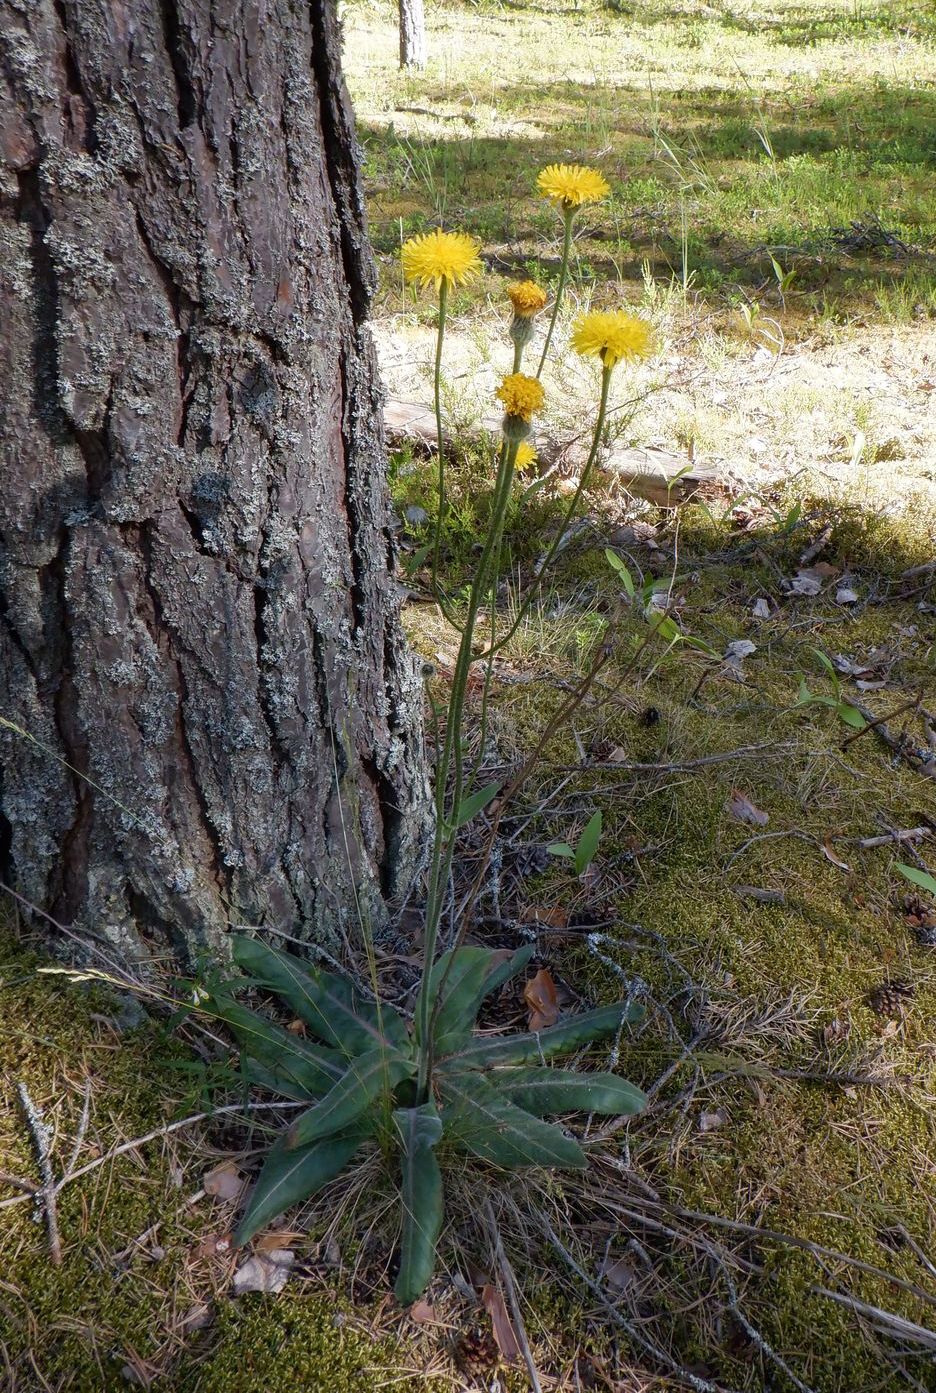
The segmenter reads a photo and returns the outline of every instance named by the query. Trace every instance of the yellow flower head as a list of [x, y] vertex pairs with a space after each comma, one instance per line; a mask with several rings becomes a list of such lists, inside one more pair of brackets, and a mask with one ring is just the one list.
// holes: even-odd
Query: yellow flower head
[[537, 185], [542, 194], [566, 210], [601, 200], [609, 194], [610, 188], [603, 176], [596, 170], [585, 166], [556, 164], [546, 167], [538, 174]]
[[533, 414], [541, 410], [544, 402], [544, 389], [537, 379], [522, 373], [514, 373], [505, 376], [495, 394], [504, 405], [507, 416], [518, 417], [526, 422], [530, 421]]
[[527, 440], [523, 440], [518, 445], [514, 463], [516, 471], [521, 472], [531, 467], [537, 460], [537, 453], [535, 449]]
[[443, 281], [451, 285], [460, 285], [478, 273], [481, 268], [479, 254], [480, 245], [474, 238], [462, 233], [452, 233], [437, 230], [407, 240], [402, 246], [401, 256], [405, 279], [425, 287], [432, 285], [439, 289]]
[[649, 357], [654, 347], [651, 328], [645, 320], [620, 310], [608, 311], [593, 311], [582, 314], [574, 323], [571, 340], [573, 348], [581, 355], [598, 355], [606, 368], [613, 368], [620, 360], [634, 360]]
[[530, 279], [507, 286], [507, 293], [516, 315], [522, 318], [529, 318], [543, 309], [547, 302], [547, 295], [545, 291]]

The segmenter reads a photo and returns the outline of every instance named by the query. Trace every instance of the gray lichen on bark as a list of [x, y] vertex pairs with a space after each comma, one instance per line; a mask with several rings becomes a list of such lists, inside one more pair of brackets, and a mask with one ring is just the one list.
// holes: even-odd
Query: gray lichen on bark
[[0, 61], [0, 372], [2, 491], [0, 498], [0, 712], [32, 736], [0, 735], [0, 869], [29, 900], [108, 937], [129, 957], [219, 950], [230, 923], [270, 924], [307, 938], [338, 935], [359, 894], [376, 916], [408, 872], [425, 823], [419, 683], [402, 638], [390, 571], [378, 374], [366, 317], [373, 281], [351, 118], [340, 74], [338, 30], [330, 4], [247, 0], [6, 0]]

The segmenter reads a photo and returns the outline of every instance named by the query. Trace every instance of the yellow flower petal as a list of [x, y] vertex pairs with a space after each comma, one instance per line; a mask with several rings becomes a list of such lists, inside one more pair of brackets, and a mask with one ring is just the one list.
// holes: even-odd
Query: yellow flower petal
[[532, 415], [542, 409], [545, 394], [541, 383], [536, 379], [521, 373], [514, 373], [505, 376], [495, 395], [503, 403], [508, 416], [518, 417], [527, 422], [531, 420]]
[[402, 245], [401, 258], [405, 279], [425, 287], [433, 284], [438, 290], [444, 280], [451, 285], [460, 285], [478, 273], [482, 267], [479, 256], [480, 245], [474, 238], [462, 233], [452, 233], [436, 230], [411, 238]]
[[608, 311], [592, 311], [580, 315], [574, 324], [571, 339], [573, 348], [581, 355], [598, 355], [605, 367], [612, 368], [621, 360], [635, 360], [649, 357], [654, 348], [651, 326], [643, 319], [620, 310]]
[[527, 318], [531, 317], [543, 309], [547, 302], [547, 293], [532, 280], [528, 280], [512, 284], [507, 287], [507, 294], [512, 304], [515, 314], [522, 318]]
[[519, 443], [517, 449], [514, 463], [516, 471], [521, 472], [531, 467], [537, 460], [537, 453], [535, 449], [528, 441], [524, 440]]
[[600, 172], [587, 166], [558, 164], [546, 167], [538, 174], [537, 185], [542, 194], [564, 208], [568, 209], [599, 201], [610, 193], [610, 187]]

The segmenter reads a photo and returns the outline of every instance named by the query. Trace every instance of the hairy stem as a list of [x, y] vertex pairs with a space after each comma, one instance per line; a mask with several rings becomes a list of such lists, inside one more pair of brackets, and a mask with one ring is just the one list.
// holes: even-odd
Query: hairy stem
[[566, 207], [563, 211], [564, 225], [564, 233], [562, 259], [553, 308], [542, 353], [536, 375], [538, 379], [542, 373], [552, 340], [566, 283], [570, 256], [574, 209]]

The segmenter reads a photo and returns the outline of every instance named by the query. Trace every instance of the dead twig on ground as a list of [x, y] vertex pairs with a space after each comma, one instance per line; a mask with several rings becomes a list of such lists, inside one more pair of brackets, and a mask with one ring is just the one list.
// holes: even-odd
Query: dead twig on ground
[[[922, 699], [922, 693], [918, 693], [916, 697], [912, 698], [890, 712], [876, 718], [872, 717], [871, 713], [865, 714], [865, 708], [857, 707], [868, 723], [863, 727], [848, 735], [842, 743], [841, 748], [845, 749], [868, 732], [874, 730], [881, 730], [886, 728], [886, 723], [907, 712], [918, 707]], [[890, 744], [893, 737], [889, 738], [885, 737], [886, 743]]]
[[485, 1204], [485, 1211], [494, 1250], [494, 1255], [506, 1289], [516, 1334], [534, 1393], [542, 1393], [538, 1372], [532, 1355], [519, 1301], [515, 1278], [506, 1254], [489, 1199]]
[[56, 1266], [62, 1265], [62, 1252], [56, 1204], [57, 1186], [51, 1162], [51, 1136], [45, 1122], [41, 1108], [34, 1102], [25, 1083], [17, 1083], [17, 1091], [24, 1116], [34, 1144], [42, 1184], [24, 1198], [31, 1198], [40, 1204], [45, 1217], [48, 1234], [51, 1263]]
[[[146, 1134], [119, 1145], [84, 1166], [66, 1173], [53, 1187], [56, 1196], [67, 1184], [95, 1170], [122, 1155], [139, 1148], [149, 1142], [168, 1135], [201, 1121], [228, 1114], [260, 1110], [276, 1110], [301, 1108], [304, 1104], [296, 1102], [278, 1102], [264, 1101], [232, 1104], [195, 1114], [154, 1129]], [[0, 1209], [20, 1203], [36, 1195], [45, 1195], [45, 1185], [26, 1194], [0, 1201]], [[16, 1177], [10, 1177], [7, 1183], [22, 1185]]]

